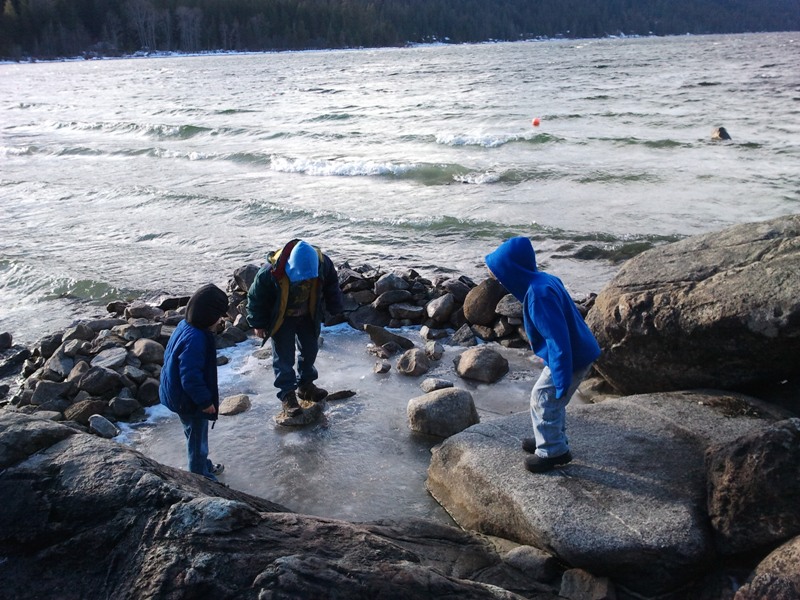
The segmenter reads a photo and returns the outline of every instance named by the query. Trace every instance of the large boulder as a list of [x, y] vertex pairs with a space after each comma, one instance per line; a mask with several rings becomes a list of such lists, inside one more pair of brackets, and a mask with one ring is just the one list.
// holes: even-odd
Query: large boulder
[[363, 325], [373, 325], [381, 327], [387, 326], [390, 321], [390, 317], [385, 311], [377, 309], [370, 304], [361, 306], [357, 309], [352, 311], [347, 314], [348, 323], [355, 329], [363, 329]]
[[229, 488], [196, 475], [159, 464], [122, 445], [48, 421], [8, 412], [0, 414], [0, 497], [4, 498], [0, 518], [0, 589], [7, 598], [237, 598], [244, 600], [276, 598], [432, 598], [557, 600], [557, 593], [516, 568], [484, 537], [422, 520], [389, 523], [359, 524], [291, 513], [287, 508]]
[[749, 399], [735, 394], [690, 392], [627, 397], [591, 405], [570, 403], [567, 420], [574, 459], [568, 466], [537, 476], [526, 471], [520, 441], [532, 435], [529, 413], [520, 413], [475, 425], [451, 437], [433, 449], [427, 482], [429, 491], [462, 527], [551, 551], [565, 564], [609, 577], [638, 594], [653, 596], [674, 591], [705, 570], [715, 560], [715, 548], [706, 510], [704, 451], [709, 444], [727, 442], [765, 426], [768, 422], [752, 416], [728, 416]]
[[378, 296], [390, 291], [403, 290], [408, 290], [410, 286], [409, 283], [396, 273], [387, 273], [382, 276], [375, 282], [374, 289], [374, 293]]
[[729, 554], [772, 549], [775, 545], [800, 534], [800, 479], [797, 474], [800, 463], [800, 419], [792, 418], [778, 423], [764, 430], [751, 433], [740, 439], [708, 450], [706, 460], [708, 471], [708, 511], [717, 536], [717, 544], [720, 552]]
[[604, 351], [594, 366], [618, 391], [626, 394], [696, 388], [732, 389], [757, 382], [779, 381], [797, 374], [797, 357], [800, 353], [800, 303], [797, 299], [800, 278], [800, 214], [759, 223], [740, 225], [722, 231], [694, 237], [648, 251], [627, 262], [597, 298], [586, 319]]

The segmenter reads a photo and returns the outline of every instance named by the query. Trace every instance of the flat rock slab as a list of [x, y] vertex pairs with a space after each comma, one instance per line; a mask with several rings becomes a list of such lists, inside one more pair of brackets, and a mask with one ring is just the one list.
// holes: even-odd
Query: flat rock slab
[[745, 396], [712, 392], [677, 392], [624, 397], [594, 405], [569, 404], [567, 422], [574, 462], [553, 472], [535, 475], [525, 470], [521, 438], [533, 436], [529, 414], [521, 413], [472, 426], [434, 448], [427, 481], [428, 490], [462, 527], [548, 550], [570, 565], [610, 578], [635, 592], [653, 596], [676, 588], [703, 570], [714, 558], [713, 539], [706, 511], [704, 452], [709, 444], [729, 441], [768, 424], [757, 416], [735, 416], [754, 413]]

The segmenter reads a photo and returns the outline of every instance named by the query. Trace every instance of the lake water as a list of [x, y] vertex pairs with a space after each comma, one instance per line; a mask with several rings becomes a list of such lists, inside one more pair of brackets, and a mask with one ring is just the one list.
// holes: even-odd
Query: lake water
[[[560, 276], [576, 298], [601, 289], [619, 267], [611, 258], [690, 235], [800, 211], [800, 33], [719, 36], [556, 41], [344, 51], [182, 57], [0, 65], [0, 329], [26, 345], [80, 317], [102, 313], [106, 301], [158, 292], [188, 293], [209, 280], [224, 287], [233, 270], [298, 236], [322, 247], [335, 260], [386, 268], [414, 267], [424, 275], [451, 273], [483, 278], [482, 257], [512, 234], [532, 237], [543, 268]], [[347, 375], [331, 387], [352, 387], [352, 375], [359, 371], [359, 400], [331, 408], [329, 428], [285, 435], [267, 426], [274, 402], [269, 370], [252, 379], [248, 349], [237, 350], [223, 378], [226, 393], [245, 388], [257, 399], [249, 425], [214, 429], [211, 448], [229, 447], [230, 483], [316, 514], [372, 518], [374, 505], [337, 499], [332, 510], [322, 483], [304, 505], [292, 474], [309, 435], [333, 453], [335, 461], [322, 462], [321, 448], [305, 454], [325, 465], [351, 463], [327, 474], [354, 483], [388, 469], [372, 456], [367, 476], [346, 458], [358, 454], [356, 432], [396, 428], [374, 451], [385, 456], [425, 454], [431, 443], [409, 440], [403, 420], [406, 400], [416, 394], [416, 382], [377, 383], [358, 334], [336, 330], [324, 367]], [[183, 448], [173, 420], [154, 417], [160, 425], [129, 433], [132, 442], [180, 466]], [[230, 463], [255, 453], [271, 466], [247, 474]], [[536, 375], [523, 369], [510, 377], [511, 395]], [[409, 500], [404, 512], [436, 512], [424, 498]], [[711, 142], [711, 132], [722, 125], [733, 141]], [[360, 358], [340, 369], [335, 361], [351, 352]], [[525, 397], [512, 399], [517, 409], [524, 409]], [[379, 404], [392, 395], [392, 412]], [[414, 473], [427, 462], [414, 458]], [[491, 419], [491, 401], [481, 415]]]

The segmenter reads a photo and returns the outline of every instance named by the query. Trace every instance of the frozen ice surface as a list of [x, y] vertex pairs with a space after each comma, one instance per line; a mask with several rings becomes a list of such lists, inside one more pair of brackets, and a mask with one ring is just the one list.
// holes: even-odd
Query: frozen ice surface
[[[323, 422], [300, 429], [278, 426], [273, 418], [281, 409], [273, 385], [271, 359], [258, 359], [253, 356], [261, 341], [253, 339], [221, 352], [231, 361], [219, 369], [220, 397], [246, 393], [252, 401], [252, 409], [236, 416], [221, 416], [209, 435], [210, 459], [226, 465], [220, 480], [234, 488], [277, 502], [299, 513], [358, 521], [420, 517], [452, 524], [446, 512], [429, 495], [424, 486], [431, 448], [442, 440], [410, 431], [405, 410], [410, 399], [424, 394], [418, 385], [428, 376], [447, 379], [472, 393], [482, 422], [528, 409], [530, 391], [542, 365], [529, 351], [507, 349], [491, 344], [509, 360], [510, 372], [495, 384], [478, 384], [462, 379], [455, 374], [453, 359], [466, 348], [445, 345], [445, 354], [425, 376], [409, 377], [395, 371], [396, 356], [391, 359], [392, 369], [386, 375], [372, 372], [377, 359], [368, 352], [369, 336], [344, 325], [323, 329], [323, 343], [316, 363], [320, 376], [316, 383], [330, 392], [353, 389], [357, 395], [344, 400], [328, 402]], [[178, 417], [161, 406], [148, 409], [148, 422], [126, 428], [119, 439], [164, 464], [186, 469], [185, 440]], [[425, 347], [418, 327], [394, 331]]]

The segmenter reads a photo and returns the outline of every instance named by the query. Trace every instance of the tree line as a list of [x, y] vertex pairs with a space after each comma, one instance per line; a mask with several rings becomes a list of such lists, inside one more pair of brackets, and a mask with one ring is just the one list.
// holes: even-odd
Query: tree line
[[4, 4], [0, 20], [0, 57], [14, 60], [85, 56], [115, 56], [141, 52], [250, 51], [398, 46], [410, 43], [445, 42], [454, 43], [560, 37], [588, 38], [612, 35], [666, 35], [800, 30], [800, 0], [0, 0]]

